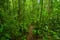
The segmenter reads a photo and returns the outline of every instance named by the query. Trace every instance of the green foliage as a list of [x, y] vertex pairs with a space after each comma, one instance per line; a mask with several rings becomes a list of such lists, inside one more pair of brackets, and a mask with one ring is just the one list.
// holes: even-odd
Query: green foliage
[[[32, 24], [34, 28], [33, 28], [32, 32], [33, 34], [33, 38], [34, 36], [37, 37], [35, 36], [43, 37], [39, 39], [46, 40], [60, 40], [60, 0], [56, 1], [58, 0], [52, 0], [52, 2], [50, 6], [49, 5], [49, 1], [45, 0], [41, 0], [39, 4], [37, 0], [27, 0], [23, 1], [25, 0], [20, 1], [20, 4], [19, 2], [18, 4], [19, 0], [0, 0], [0, 40], [19, 40], [19, 38], [22, 40], [27, 40], [27, 36], [29, 31], [28, 27], [29, 28], [31, 24]], [[51, 9], [50, 7], [51, 5]]]

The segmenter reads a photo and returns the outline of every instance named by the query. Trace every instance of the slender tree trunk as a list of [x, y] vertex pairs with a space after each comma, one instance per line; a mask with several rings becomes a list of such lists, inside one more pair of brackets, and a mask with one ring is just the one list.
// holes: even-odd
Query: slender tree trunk
[[[18, 22], [18, 28], [20, 24], [20, 16], [21, 14], [20, 11], [21, 13], [20, 9], [20, 7], [21, 9], [20, 4], [22, 0], [18, 0], [18, 20], [19, 24]], [[16, 38], [19, 40], [21, 40], [21, 37]]]
[[18, 15], [20, 15], [20, 0], [18, 0], [18, 9], [19, 7], [18, 11]]
[[50, 15], [52, 12], [52, 0], [48, 0], [48, 14]]
[[[43, 8], [43, 0], [40, 0], [41, 6], [40, 18], [40, 22], [43, 22], [42, 20]], [[40, 39], [37, 40], [42, 40], [44, 38], [42, 37], [43, 35], [42, 33], [40, 36]], [[41, 24], [42, 23], [40, 23], [40, 24]], [[42, 32], [43, 32], [43, 31], [42, 30]]]
[[[48, 14], [47, 19], [50, 19], [53, 9], [52, 6], [52, 0], [48, 0], [48, 8], [47, 12]], [[49, 33], [47, 34], [49, 39], [51, 39], [51, 35]], [[50, 25], [48, 25], [48, 28], [50, 28]], [[49, 23], [48, 22], [48, 24], [49, 24]]]

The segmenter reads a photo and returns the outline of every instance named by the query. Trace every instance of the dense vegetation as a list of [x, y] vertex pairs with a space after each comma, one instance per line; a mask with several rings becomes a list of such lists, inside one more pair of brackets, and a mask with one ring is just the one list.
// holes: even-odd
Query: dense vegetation
[[60, 0], [0, 0], [0, 40], [60, 40]]

